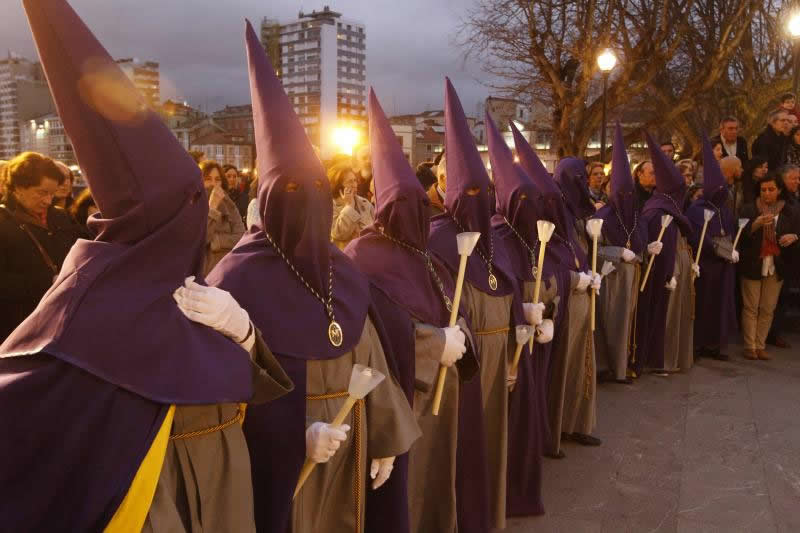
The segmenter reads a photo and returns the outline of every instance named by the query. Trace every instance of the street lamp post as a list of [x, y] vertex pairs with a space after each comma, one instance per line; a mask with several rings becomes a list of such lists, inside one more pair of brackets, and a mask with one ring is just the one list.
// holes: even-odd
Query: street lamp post
[[789, 17], [787, 24], [787, 30], [793, 41], [792, 43], [793, 53], [793, 63], [792, 67], [793, 71], [793, 93], [796, 95], [800, 86], [800, 12], [796, 11]]
[[602, 114], [601, 139], [600, 158], [600, 162], [605, 162], [606, 142], [607, 103], [607, 83], [610, 72], [615, 66], [617, 62], [616, 54], [610, 49], [606, 49], [597, 57], [597, 64], [603, 75], [603, 91]]

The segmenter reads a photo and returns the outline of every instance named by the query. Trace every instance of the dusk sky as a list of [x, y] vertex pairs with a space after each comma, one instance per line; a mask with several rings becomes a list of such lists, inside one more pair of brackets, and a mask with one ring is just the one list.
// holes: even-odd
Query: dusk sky
[[[443, 107], [443, 76], [450, 76], [459, 93], [468, 114], [475, 114], [476, 104], [488, 95], [488, 89], [480, 84], [480, 68], [473, 61], [465, 64], [462, 51], [453, 41], [458, 27], [473, 0], [322, 0], [318, 2], [282, 0], [72, 0], [71, 4], [113, 56], [155, 60], [160, 63], [162, 98], [183, 98], [196, 107], [211, 111], [230, 105], [250, 102], [243, 42], [244, 18], [250, 18], [257, 30], [264, 15], [285, 22], [296, 18], [299, 11], [320, 10], [326, 4], [346, 17], [366, 23], [367, 41], [367, 76], [389, 114], [420, 112]], [[20, 0], [3, 0], [3, 15], [0, 19], [0, 51], [9, 50], [32, 59], [37, 56]]]

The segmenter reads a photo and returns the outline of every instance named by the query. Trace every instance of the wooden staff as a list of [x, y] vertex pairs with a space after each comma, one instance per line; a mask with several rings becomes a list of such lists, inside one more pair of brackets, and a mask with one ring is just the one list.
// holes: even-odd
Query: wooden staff
[[[665, 231], [673, 219], [672, 215], [664, 214], [661, 218], [661, 229], [656, 242], [661, 242]], [[649, 275], [655, 259], [655, 255], [650, 255], [648, 266], [640, 288], [640, 292], [644, 291]]]
[[[593, 242], [592, 269], [592, 275], [594, 276], [597, 272], [597, 264], [598, 242], [602, 227], [603, 221], [602, 219], [590, 219], [587, 223], [587, 231], [592, 236]], [[591, 289], [591, 331], [595, 331], [596, 299], [597, 290]]]
[[[330, 424], [332, 426], [340, 426], [348, 415], [357, 401], [362, 399], [386, 378], [381, 372], [359, 364], [355, 364], [352, 372], [346, 400]], [[293, 498], [296, 498], [299, 492], [317, 464], [310, 459], [306, 459], [301, 471], [296, 487]]]
[[697, 252], [695, 257], [694, 264], [695, 268], [693, 268], [692, 273], [692, 279], [694, 282], [696, 268], [699, 262], [708, 225], [710, 221], [714, 215], [714, 211], [705, 208], [704, 213], [704, 222], [700, 240]]
[[739, 240], [741, 236], [743, 230], [749, 221], [749, 219], [744, 218], [740, 218], [738, 221], [738, 231], [733, 243], [733, 249], [735, 250], [737, 246]]
[[[480, 232], [465, 232], [457, 235], [457, 243], [460, 260], [453, 303], [452, 304], [449, 326], [456, 326], [467, 261], [480, 237]], [[439, 371], [433, 405], [432, 412], [433, 416], [438, 416], [445, 382], [446, 377], [447, 367], [441, 364]]]
[[535, 331], [534, 327], [529, 325], [524, 325], [520, 326], [516, 326], [516, 347], [514, 357], [511, 368], [510, 375], [516, 376], [521, 355], [521, 352], [526, 342], [533, 338]]
[[[537, 233], [540, 244], [535, 284], [534, 289], [534, 295], [533, 304], [539, 303], [540, 292], [543, 273], [543, 266], [546, 247], [555, 229], [555, 225], [551, 222], [540, 219], [537, 223]], [[532, 336], [529, 341], [529, 350], [533, 352], [533, 345], [534, 337]]]

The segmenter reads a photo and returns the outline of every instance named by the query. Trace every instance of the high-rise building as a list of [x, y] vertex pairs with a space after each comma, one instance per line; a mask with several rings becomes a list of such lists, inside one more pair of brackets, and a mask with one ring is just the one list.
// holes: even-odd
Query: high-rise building
[[153, 109], [158, 109], [160, 105], [160, 82], [159, 63], [152, 61], [143, 61], [136, 58], [123, 58], [115, 61], [130, 80], [131, 79], [135, 86], [144, 96], [149, 106]]
[[40, 64], [9, 53], [7, 58], [0, 60], [0, 159], [9, 159], [21, 152], [20, 122], [49, 113], [54, 112], [54, 105]]
[[366, 131], [366, 37], [364, 24], [343, 18], [341, 13], [336, 12], [325, 6], [322, 10], [309, 13], [300, 12], [297, 20], [281, 24], [266, 18], [262, 22], [261, 28], [262, 44], [267, 52], [274, 55], [279, 46], [280, 60], [275, 66], [290, 99], [313, 144], [319, 147], [324, 158], [333, 153], [335, 144], [334, 134], [339, 128], [348, 127], [359, 129], [363, 137]]

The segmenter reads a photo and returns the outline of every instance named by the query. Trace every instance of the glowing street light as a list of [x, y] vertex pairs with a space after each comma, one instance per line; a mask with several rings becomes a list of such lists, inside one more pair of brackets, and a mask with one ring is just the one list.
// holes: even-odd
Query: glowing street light
[[332, 141], [338, 152], [343, 154], [352, 155], [354, 148], [358, 145], [360, 136], [358, 130], [349, 126], [339, 126], [332, 131]]
[[787, 24], [787, 29], [790, 36], [795, 39], [800, 37], [800, 12], [795, 12], [789, 17]]
[[793, 91], [796, 95], [800, 84], [800, 11], [795, 11], [790, 16], [787, 22], [786, 27], [788, 33], [793, 40]]
[[601, 134], [600, 163], [605, 161], [606, 144], [607, 100], [607, 84], [609, 75], [617, 63], [617, 57], [611, 49], [606, 48], [597, 56], [597, 64], [603, 75], [603, 96], [602, 117]]
[[611, 71], [616, 66], [617, 62], [617, 57], [611, 49], [604, 49], [600, 54], [597, 59], [598, 66], [602, 72], [607, 73]]

